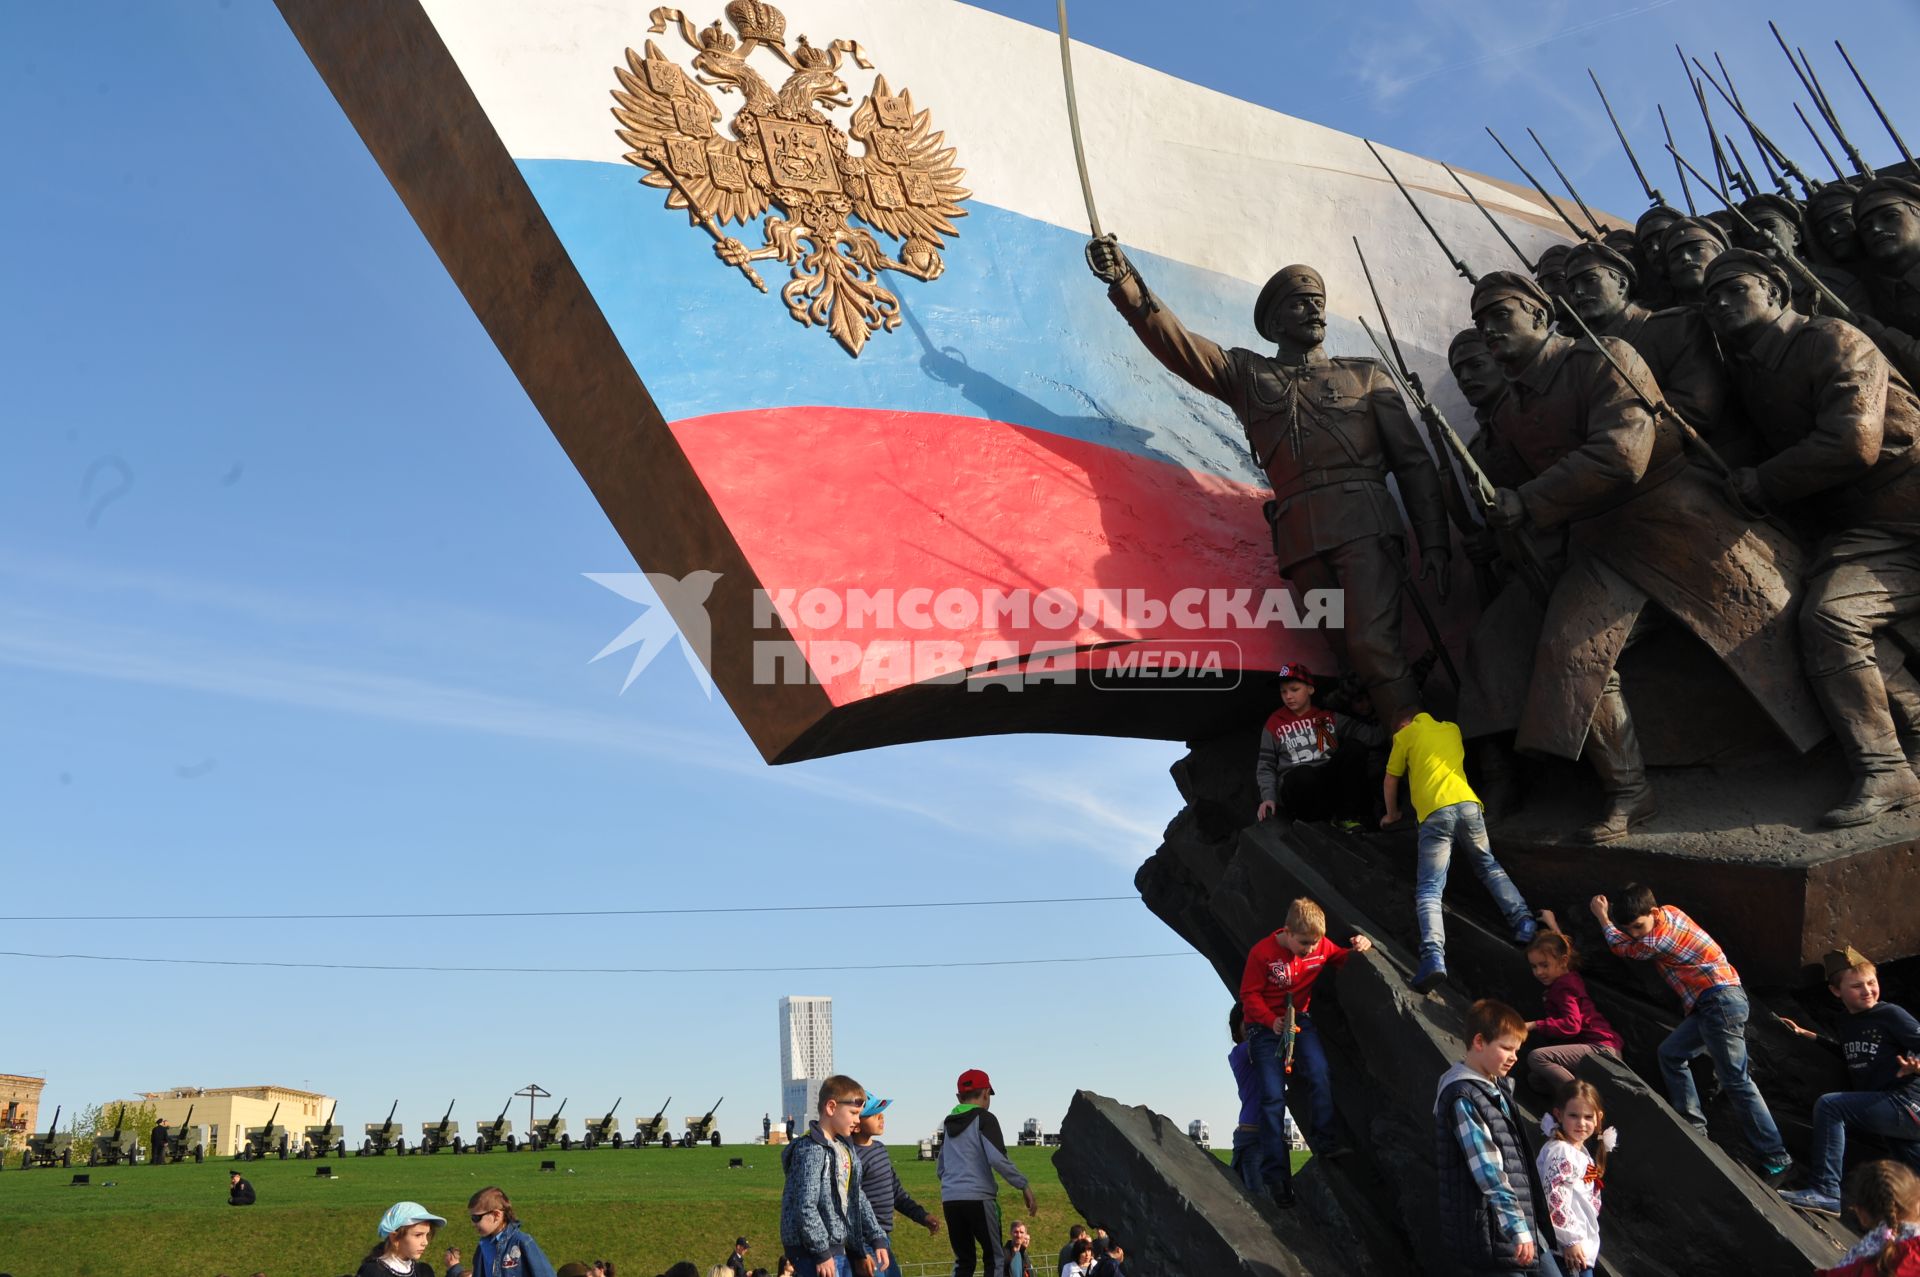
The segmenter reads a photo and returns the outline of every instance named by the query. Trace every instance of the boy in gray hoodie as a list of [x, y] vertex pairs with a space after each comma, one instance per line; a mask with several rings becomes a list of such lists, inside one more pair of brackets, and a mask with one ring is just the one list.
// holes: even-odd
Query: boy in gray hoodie
[[1003, 1265], [1002, 1229], [997, 1200], [996, 1172], [1023, 1193], [1028, 1215], [1038, 1215], [1036, 1200], [1027, 1179], [1009, 1159], [1001, 1128], [989, 1110], [994, 1092], [986, 1072], [971, 1068], [958, 1076], [956, 1106], [944, 1120], [944, 1136], [936, 1162], [941, 1188], [942, 1208], [955, 1258], [953, 1277], [974, 1277], [979, 1257], [984, 1259], [987, 1277], [997, 1277]]

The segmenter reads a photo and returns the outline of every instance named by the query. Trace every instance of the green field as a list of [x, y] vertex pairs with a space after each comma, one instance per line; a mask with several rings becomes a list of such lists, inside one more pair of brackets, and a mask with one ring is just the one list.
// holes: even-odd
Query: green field
[[[778, 1147], [744, 1146], [665, 1151], [657, 1148], [563, 1152], [330, 1159], [333, 1179], [315, 1178], [315, 1164], [297, 1160], [92, 1169], [90, 1187], [69, 1187], [72, 1171], [0, 1171], [0, 1271], [23, 1277], [248, 1277], [332, 1277], [353, 1271], [372, 1243], [380, 1214], [396, 1200], [415, 1199], [451, 1221], [426, 1257], [440, 1272], [442, 1248], [451, 1241], [470, 1262], [475, 1234], [465, 1218], [465, 1202], [476, 1189], [494, 1183], [508, 1191], [530, 1232], [554, 1261], [611, 1259], [623, 1277], [652, 1277], [677, 1260], [690, 1259], [703, 1271], [727, 1255], [737, 1234], [753, 1239], [752, 1262], [771, 1268], [779, 1254], [778, 1223], [781, 1176]], [[1011, 1155], [1032, 1181], [1042, 1209], [1035, 1240], [1057, 1249], [1073, 1216], [1046, 1149], [1018, 1148]], [[891, 1150], [908, 1193], [937, 1209], [938, 1193], [932, 1162], [919, 1162], [911, 1146]], [[951, 1258], [946, 1239], [899, 1220], [896, 1235], [903, 1263]], [[257, 1189], [259, 1205], [243, 1210], [225, 1205], [229, 1170], [240, 1167]], [[1020, 1211], [1018, 1195], [1002, 1193], [1003, 1210]], [[543, 1156], [557, 1161], [556, 1173], [538, 1171]], [[729, 1157], [743, 1158], [744, 1169], [728, 1169]]]

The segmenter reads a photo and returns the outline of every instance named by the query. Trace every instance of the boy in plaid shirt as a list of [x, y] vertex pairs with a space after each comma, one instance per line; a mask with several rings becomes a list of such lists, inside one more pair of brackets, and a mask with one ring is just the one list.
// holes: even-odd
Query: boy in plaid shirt
[[1541, 1277], [1562, 1277], [1547, 1235], [1538, 1222], [1545, 1218], [1532, 1176], [1533, 1160], [1514, 1107], [1509, 1076], [1527, 1034], [1526, 1021], [1508, 1005], [1484, 999], [1472, 1005], [1460, 1034], [1466, 1048], [1462, 1059], [1438, 1079], [1434, 1110], [1440, 1215], [1439, 1248], [1457, 1271], [1473, 1275], [1536, 1273]]
[[[1694, 1056], [1706, 1053], [1767, 1176], [1781, 1177], [1792, 1165], [1775, 1123], [1748, 1070], [1745, 1029], [1750, 1007], [1739, 976], [1716, 941], [1681, 909], [1658, 904], [1650, 888], [1632, 883], [1611, 903], [1606, 895], [1595, 895], [1589, 904], [1610, 949], [1622, 959], [1653, 961], [1686, 1010], [1685, 1018], [1660, 1046], [1658, 1056], [1671, 1104], [1705, 1137], [1708, 1129], [1688, 1063]], [[1612, 916], [1616, 903], [1620, 918], [1618, 926]]]

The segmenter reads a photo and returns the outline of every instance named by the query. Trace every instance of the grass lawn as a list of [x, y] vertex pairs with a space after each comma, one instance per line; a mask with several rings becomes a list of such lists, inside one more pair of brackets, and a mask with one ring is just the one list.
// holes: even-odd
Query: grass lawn
[[[752, 1263], [771, 1269], [779, 1254], [778, 1221], [782, 1179], [778, 1147], [727, 1146], [666, 1151], [656, 1148], [562, 1152], [329, 1159], [334, 1178], [316, 1179], [314, 1162], [276, 1160], [90, 1169], [89, 1187], [69, 1187], [70, 1170], [0, 1172], [0, 1272], [22, 1277], [229, 1277], [333, 1277], [354, 1271], [372, 1243], [379, 1216], [396, 1200], [415, 1199], [451, 1221], [426, 1257], [439, 1273], [446, 1244], [458, 1245], [470, 1263], [475, 1235], [465, 1216], [465, 1201], [479, 1188], [494, 1183], [507, 1191], [530, 1232], [557, 1266], [570, 1260], [612, 1259], [623, 1277], [652, 1277], [679, 1259], [691, 1259], [703, 1272], [730, 1252], [735, 1235], [753, 1240]], [[1035, 1245], [1051, 1256], [1077, 1219], [1053, 1169], [1051, 1148], [1015, 1148], [1010, 1154], [1032, 1182], [1040, 1205]], [[933, 1162], [919, 1162], [911, 1146], [890, 1149], [907, 1193], [937, 1211], [938, 1191]], [[947, 1240], [899, 1219], [895, 1236], [903, 1264], [951, 1259]], [[242, 1210], [225, 1204], [229, 1170], [237, 1167], [255, 1184], [259, 1204]], [[1022, 1212], [1018, 1195], [1002, 1190], [1001, 1205], [1009, 1220]], [[557, 1161], [556, 1173], [538, 1171], [543, 1156]], [[729, 1169], [730, 1157], [743, 1158], [745, 1168]]]
[[[0, 1270], [21, 1277], [243, 1277], [332, 1277], [354, 1271], [372, 1243], [380, 1214], [396, 1200], [415, 1199], [450, 1220], [426, 1258], [440, 1272], [443, 1246], [457, 1244], [470, 1263], [475, 1234], [464, 1215], [467, 1198], [488, 1183], [505, 1188], [530, 1232], [557, 1266], [570, 1260], [611, 1259], [624, 1277], [652, 1277], [679, 1259], [691, 1259], [704, 1271], [727, 1255], [737, 1234], [753, 1240], [752, 1262], [772, 1268], [779, 1254], [778, 1221], [782, 1179], [778, 1147], [728, 1146], [666, 1151], [656, 1148], [562, 1152], [331, 1159], [332, 1180], [315, 1178], [315, 1163], [277, 1160], [90, 1169], [91, 1187], [68, 1187], [72, 1171], [6, 1169], [0, 1176]], [[1036, 1240], [1056, 1250], [1074, 1218], [1051, 1162], [1052, 1149], [1017, 1148], [1011, 1156], [1032, 1181], [1042, 1210]], [[932, 1162], [919, 1162], [911, 1145], [891, 1150], [907, 1192], [937, 1210], [938, 1191]], [[946, 1239], [900, 1219], [896, 1236], [903, 1263], [951, 1258]], [[226, 1205], [228, 1171], [237, 1167], [255, 1184], [259, 1204], [243, 1210]], [[1019, 1196], [1003, 1191], [1002, 1210], [1019, 1213]], [[557, 1173], [538, 1172], [543, 1156], [557, 1161]], [[728, 1169], [729, 1157], [743, 1158], [744, 1169]]]

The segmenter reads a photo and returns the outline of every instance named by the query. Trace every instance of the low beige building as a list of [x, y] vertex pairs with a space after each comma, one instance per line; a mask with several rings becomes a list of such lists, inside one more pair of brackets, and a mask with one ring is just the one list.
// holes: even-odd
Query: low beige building
[[248, 1087], [208, 1088], [180, 1087], [158, 1092], [144, 1092], [128, 1103], [152, 1105], [157, 1118], [164, 1118], [175, 1130], [190, 1119], [193, 1126], [207, 1129], [205, 1148], [207, 1156], [235, 1156], [243, 1149], [245, 1128], [265, 1126], [277, 1107], [274, 1123], [288, 1129], [291, 1149], [298, 1150], [304, 1128], [324, 1123], [335, 1102], [332, 1097], [293, 1088], [265, 1085]]
[[38, 1128], [40, 1100], [46, 1079], [21, 1075], [0, 1074], [0, 1147], [18, 1148], [24, 1146], [25, 1134]]

